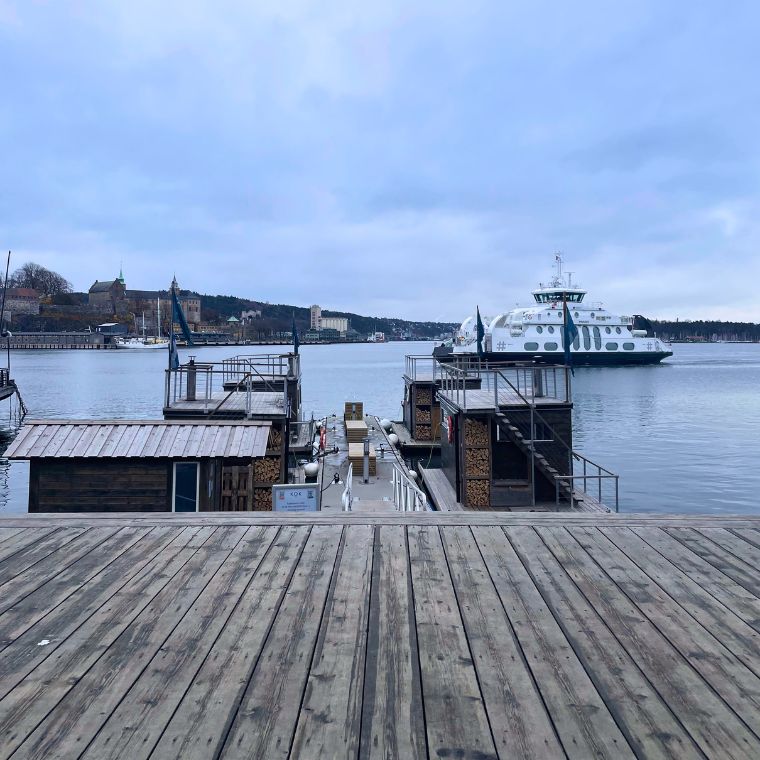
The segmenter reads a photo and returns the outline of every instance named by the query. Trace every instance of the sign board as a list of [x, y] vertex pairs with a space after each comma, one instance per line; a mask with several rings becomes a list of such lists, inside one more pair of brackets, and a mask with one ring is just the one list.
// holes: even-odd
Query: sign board
[[314, 482], [309, 484], [277, 484], [272, 486], [272, 507], [274, 512], [314, 512], [319, 511], [319, 484]]

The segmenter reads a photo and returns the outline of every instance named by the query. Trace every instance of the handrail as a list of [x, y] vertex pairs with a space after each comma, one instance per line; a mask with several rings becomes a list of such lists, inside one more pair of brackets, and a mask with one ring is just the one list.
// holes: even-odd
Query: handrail
[[341, 498], [343, 506], [343, 511], [352, 511], [353, 496], [352, 491], [352, 464], [349, 462], [345, 485]]
[[393, 465], [392, 483], [394, 502], [397, 510], [402, 512], [413, 511], [427, 511], [427, 497], [412, 481], [400, 467], [394, 463]]

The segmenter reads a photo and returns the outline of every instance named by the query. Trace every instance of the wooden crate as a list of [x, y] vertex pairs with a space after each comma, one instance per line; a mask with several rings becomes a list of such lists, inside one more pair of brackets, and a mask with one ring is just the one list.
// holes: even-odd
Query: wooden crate
[[[363, 443], [349, 443], [349, 461], [352, 467], [352, 471], [354, 475], [363, 476], [363, 461], [364, 457], [363, 450]], [[369, 474], [372, 476], [376, 475], [376, 455], [374, 446], [370, 443], [369, 464]]]
[[345, 422], [346, 434], [346, 438], [349, 443], [362, 443], [363, 439], [368, 436], [368, 427], [365, 421], [361, 421], [348, 420]]
[[363, 402], [345, 402], [344, 411], [344, 421], [354, 420], [355, 421], [364, 421]]

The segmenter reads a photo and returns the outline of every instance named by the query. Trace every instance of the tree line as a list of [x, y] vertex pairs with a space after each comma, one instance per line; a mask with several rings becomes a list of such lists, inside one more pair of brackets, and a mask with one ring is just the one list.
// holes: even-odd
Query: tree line
[[54, 296], [72, 292], [72, 285], [68, 280], [58, 273], [32, 262], [27, 262], [12, 273], [8, 278], [7, 286], [11, 288], [27, 288], [36, 290], [41, 296]]

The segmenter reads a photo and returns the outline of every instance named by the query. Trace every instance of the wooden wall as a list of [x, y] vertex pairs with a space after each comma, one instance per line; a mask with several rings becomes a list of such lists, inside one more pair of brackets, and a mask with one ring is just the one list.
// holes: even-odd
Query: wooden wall
[[171, 511], [171, 463], [165, 460], [49, 459], [31, 461], [29, 512], [91, 512], [95, 511], [118, 512], [140, 511], [155, 512]]

